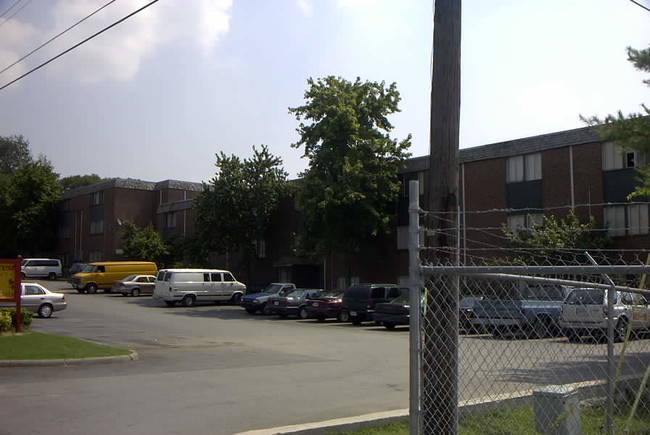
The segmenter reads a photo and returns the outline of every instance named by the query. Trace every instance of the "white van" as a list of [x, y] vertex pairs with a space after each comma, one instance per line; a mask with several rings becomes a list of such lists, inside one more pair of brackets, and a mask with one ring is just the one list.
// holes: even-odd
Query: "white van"
[[158, 272], [154, 290], [153, 299], [162, 300], [169, 306], [173, 306], [178, 302], [187, 307], [203, 301], [217, 303], [229, 300], [232, 304], [239, 305], [242, 297], [246, 291], [246, 286], [234, 278], [230, 271], [216, 269], [163, 269]]
[[570, 342], [579, 342], [584, 335], [594, 337], [598, 335], [602, 337], [606, 334], [609, 318], [612, 317], [615, 327], [615, 341], [623, 341], [626, 336], [628, 324], [634, 333], [645, 331], [650, 331], [650, 300], [644, 295], [627, 292], [615, 292], [615, 302], [612, 313], [608, 312], [608, 290], [600, 289], [578, 288], [571, 291], [562, 305], [560, 319], [560, 325]]
[[46, 278], [53, 280], [62, 276], [62, 268], [60, 260], [56, 259], [38, 258], [26, 258], [21, 261], [21, 275], [23, 279], [28, 278]]

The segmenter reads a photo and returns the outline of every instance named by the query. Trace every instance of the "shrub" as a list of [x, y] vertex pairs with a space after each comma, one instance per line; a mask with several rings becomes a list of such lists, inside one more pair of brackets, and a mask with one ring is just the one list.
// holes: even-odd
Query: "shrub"
[[[16, 311], [15, 308], [9, 308], [7, 309], [0, 309], [0, 332], [8, 332], [14, 330], [13, 326], [15, 322]], [[25, 309], [21, 309], [22, 317], [22, 330], [27, 330], [31, 326], [33, 318], [33, 313]]]

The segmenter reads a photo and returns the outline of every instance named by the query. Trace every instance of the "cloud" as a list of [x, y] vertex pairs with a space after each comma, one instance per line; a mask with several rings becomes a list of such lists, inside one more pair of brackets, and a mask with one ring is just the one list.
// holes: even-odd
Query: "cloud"
[[311, 17], [313, 14], [313, 5], [311, 1], [309, 0], [297, 0], [297, 5], [299, 9], [303, 14], [304, 16]]
[[[198, 1], [166, 0], [154, 4], [77, 48], [48, 66], [48, 72], [71, 79], [87, 82], [96, 82], [108, 80], [125, 81], [133, 79], [140, 69], [141, 62], [164, 45], [187, 41], [188, 45], [206, 54], [210, 53], [229, 29], [232, 4], [232, 0], [204, 0]], [[37, 56], [28, 60], [30, 67], [59, 54], [83, 40], [146, 5], [151, 0], [124, 0], [110, 5], [49, 45]], [[37, 37], [32, 37], [32, 43], [27, 52], [98, 9], [99, 5], [96, 0], [60, 0], [52, 5], [51, 28], [36, 27]], [[22, 52], [19, 42], [24, 40], [16, 29], [9, 41], [0, 42], [0, 51], [14, 55], [3, 55], [2, 59], [17, 58], [15, 53]], [[19, 29], [22, 25], [27, 30], [27, 25], [11, 19], [7, 25]]]
[[[36, 44], [38, 40], [38, 32], [32, 25], [19, 22], [14, 20], [10, 20], [4, 24], [2, 28], [3, 36], [0, 40], [0, 70], [3, 70], [17, 61], [27, 53], [32, 50], [32, 45]], [[25, 63], [21, 62], [1, 74], [0, 75], [0, 85], [3, 85], [25, 73], [27, 70]]]

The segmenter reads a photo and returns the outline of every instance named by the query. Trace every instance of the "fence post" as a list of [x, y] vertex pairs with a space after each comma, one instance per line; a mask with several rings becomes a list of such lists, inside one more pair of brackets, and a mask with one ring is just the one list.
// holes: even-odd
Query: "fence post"
[[422, 280], [420, 272], [419, 243], [420, 235], [419, 214], [420, 210], [419, 201], [419, 183], [416, 179], [409, 182], [409, 285], [410, 289], [409, 348], [410, 352], [409, 367], [409, 403], [410, 435], [416, 435], [420, 434], [420, 364], [421, 348], [420, 344], [421, 296]]

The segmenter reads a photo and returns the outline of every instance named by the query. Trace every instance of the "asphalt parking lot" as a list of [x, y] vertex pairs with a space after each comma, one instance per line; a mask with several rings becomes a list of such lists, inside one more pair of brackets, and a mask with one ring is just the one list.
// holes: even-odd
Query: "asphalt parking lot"
[[[68, 308], [47, 319], [34, 318], [34, 331], [63, 334], [135, 350], [141, 355], [139, 361], [95, 366], [3, 369], [0, 375], [0, 390], [10, 403], [0, 410], [4, 434], [40, 433], [44, 421], [48, 423], [48, 434], [159, 434], [194, 433], [229, 434], [250, 430], [333, 419], [408, 408], [408, 327], [389, 331], [370, 322], [358, 327], [332, 321], [320, 322], [247, 314], [241, 307], [215, 304], [171, 308], [146, 296], [136, 298], [110, 294], [80, 295], [63, 281], [41, 281], [47, 288], [66, 293]], [[605, 354], [603, 346], [570, 344], [563, 338], [536, 340], [498, 340], [479, 335], [460, 338], [462, 399], [482, 397], [495, 391], [507, 392], [538, 383], [587, 379], [602, 375]], [[633, 347], [648, 348], [648, 339], [633, 343]], [[24, 409], [39, 408], [39, 420]]]

